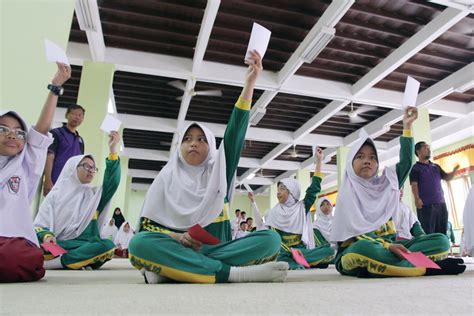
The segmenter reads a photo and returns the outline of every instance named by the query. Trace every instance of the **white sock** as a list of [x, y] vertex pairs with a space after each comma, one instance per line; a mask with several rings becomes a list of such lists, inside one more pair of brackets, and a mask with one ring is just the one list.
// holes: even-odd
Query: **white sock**
[[289, 267], [288, 262], [269, 262], [259, 265], [246, 266], [240, 267], [231, 267], [228, 281], [233, 283], [252, 282], [284, 282], [286, 278]]
[[146, 279], [146, 281], [148, 284], [167, 283], [171, 282], [171, 280], [158, 274], [154, 272], [148, 271], [144, 269], [141, 269], [140, 272]]
[[47, 270], [60, 269], [64, 269], [63, 265], [61, 263], [61, 256], [60, 256], [51, 260], [45, 261], [44, 262], [44, 268]]

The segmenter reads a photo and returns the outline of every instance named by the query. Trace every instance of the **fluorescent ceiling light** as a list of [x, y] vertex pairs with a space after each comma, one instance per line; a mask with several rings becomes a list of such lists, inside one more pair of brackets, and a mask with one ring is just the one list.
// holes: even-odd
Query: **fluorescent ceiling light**
[[323, 49], [325, 48], [330, 41], [335, 35], [335, 28], [331, 28], [322, 26], [307, 46], [301, 55], [302, 60], [307, 63], [312, 63]]
[[95, 25], [95, 21], [98, 21], [98, 10], [97, 3], [92, 0], [76, 0], [75, 7], [76, 15], [78, 20], [79, 26], [82, 31], [97, 31], [97, 26]]
[[248, 180], [250, 180], [254, 178], [255, 177], [255, 173], [253, 173], [249, 174], [246, 178]]

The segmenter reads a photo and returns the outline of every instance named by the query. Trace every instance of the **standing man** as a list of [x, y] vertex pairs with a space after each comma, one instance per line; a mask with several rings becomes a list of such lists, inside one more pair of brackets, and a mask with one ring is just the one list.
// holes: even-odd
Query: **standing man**
[[430, 146], [422, 141], [415, 144], [415, 153], [418, 158], [418, 162], [413, 167], [410, 174], [410, 181], [417, 211], [417, 215], [423, 229], [427, 234], [436, 233], [447, 234], [448, 213], [441, 184], [441, 180], [449, 181], [453, 178], [457, 169], [459, 169], [459, 165], [455, 165], [453, 172], [447, 173], [438, 165], [429, 160], [431, 155]]
[[84, 119], [85, 109], [79, 105], [72, 105], [67, 108], [66, 116], [67, 122], [61, 127], [51, 130], [54, 139], [53, 143], [48, 149], [48, 153], [44, 172], [45, 178], [44, 177], [43, 195], [45, 196], [49, 193], [59, 176], [65, 164], [70, 157], [84, 154], [84, 142], [77, 129], [82, 123]]

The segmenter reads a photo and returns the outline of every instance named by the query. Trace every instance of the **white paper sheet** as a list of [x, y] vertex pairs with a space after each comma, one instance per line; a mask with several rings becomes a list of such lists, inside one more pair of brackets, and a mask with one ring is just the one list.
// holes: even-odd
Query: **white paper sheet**
[[64, 50], [53, 42], [47, 39], [44, 40], [45, 47], [46, 57], [48, 61], [53, 62], [58, 62], [70, 65], [69, 61], [66, 54]]
[[416, 106], [416, 102], [420, 85], [420, 82], [409, 76], [407, 76], [407, 79], [402, 103], [403, 107], [414, 106]]
[[109, 133], [112, 131], [119, 131], [121, 125], [121, 121], [114, 117], [108, 114], [107, 114], [102, 123], [100, 129], [107, 133]]
[[250, 51], [254, 49], [258, 51], [263, 59], [264, 56], [267, 49], [271, 34], [271, 31], [260, 25], [254, 22], [253, 25], [251, 34], [246, 54], [244, 59], [250, 58]]

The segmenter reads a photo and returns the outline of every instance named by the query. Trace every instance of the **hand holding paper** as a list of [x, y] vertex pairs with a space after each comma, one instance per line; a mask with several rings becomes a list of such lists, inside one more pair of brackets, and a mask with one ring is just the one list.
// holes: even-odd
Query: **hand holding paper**
[[45, 47], [46, 57], [48, 61], [53, 62], [57, 62], [65, 64], [69, 66], [70, 64], [66, 54], [64, 50], [53, 42], [47, 39], [44, 40]]
[[203, 243], [204, 244], [215, 245], [220, 243], [221, 241], [202, 228], [199, 224], [197, 224], [188, 229], [188, 233], [192, 238]]
[[46, 250], [50, 252], [52, 255], [56, 257], [62, 254], [67, 253], [67, 251], [58, 245], [54, 243], [50, 242], [46, 242], [46, 243], [41, 244], [41, 247]]
[[253, 23], [252, 31], [251, 34], [248, 46], [244, 60], [248, 60], [251, 56], [250, 51], [254, 50], [258, 51], [262, 59], [264, 56], [267, 49], [271, 34], [271, 31], [260, 25], [256, 23]]
[[416, 102], [419, 89], [420, 85], [420, 82], [416, 80], [409, 76], [407, 76], [407, 79], [402, 103], [403, 107], [405, 107], [412, 106], [412, 107], [416, 106]]
[[104, 131], [104, 132], [109, 133], [113, 131], [119, 131], [121, 125], [121, 121], [114, 117], [108, 114], [107, 114], [102, 123], [100, 128]]

